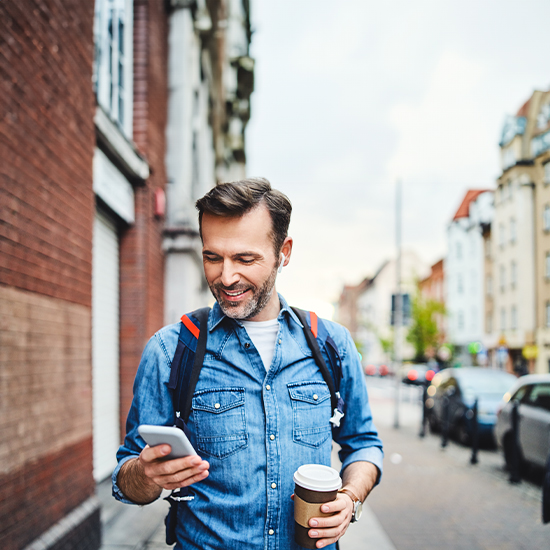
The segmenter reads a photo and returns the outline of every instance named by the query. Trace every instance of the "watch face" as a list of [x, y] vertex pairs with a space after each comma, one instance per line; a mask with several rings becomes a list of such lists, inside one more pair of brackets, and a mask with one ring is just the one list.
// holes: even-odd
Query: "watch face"
[[354, 519], [355, 521], [359, 520], [362, 514], [363, 509], [363, 505], [359, 500], [357, 503], [356, 501], [354, 512]]

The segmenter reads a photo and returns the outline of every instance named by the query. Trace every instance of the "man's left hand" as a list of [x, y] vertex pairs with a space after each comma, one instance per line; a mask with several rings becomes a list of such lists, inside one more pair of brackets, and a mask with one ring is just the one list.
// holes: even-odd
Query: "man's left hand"
[[309, 522], [310, 529], [308, 533], [311, 538], [319, 539], [316, 544], [316, 548], [322, 548], [334, 543], [343, 536], [347, 529], [352, 518], [353, 506], [351, 498], [344, 493], [338, 493], [336, 500], [322, 505], [320, 510], [324, 513], [332, 513], [332, 516], [319, 518], [311, 518]]

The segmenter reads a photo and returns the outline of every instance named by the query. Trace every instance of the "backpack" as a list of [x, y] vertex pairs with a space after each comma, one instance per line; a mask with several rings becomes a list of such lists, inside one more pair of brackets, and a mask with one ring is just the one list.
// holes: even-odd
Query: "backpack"
[[[205, 355], [208, 330], [207, 325], [210, 308], [206, 307], [181, 316], [181, 325], [176, 350], [171, 365], [171, 371], [168, 386], [173, 392], [173, 403], [175, 411], [175, 425], [181, 429], [189, 436], [187, 424], [191, 410], [193, 396]], [[293, 307], [292, 309], [302, 323], [306, 340], [316, 362], [330, 391], [333, 414], [330, 420], [334, 429], [340, 428], [340, 422], [344, 415], [344, 402], [339, 393], [340, 383], [342, 376], [342, 363], [337, 346], [324, 325], [314, 312], [309, 312]], [[189, 487], [173, 491], [166, 499], [170, 504], [170, 510], [165, 520], [166, 528], [166, 544], [176, 543], [175, 530], [178, 502], [194, 499], [189, 493]], [[330, 371], [323, 357], [320, 346], [324, 348], [329, 359]]]

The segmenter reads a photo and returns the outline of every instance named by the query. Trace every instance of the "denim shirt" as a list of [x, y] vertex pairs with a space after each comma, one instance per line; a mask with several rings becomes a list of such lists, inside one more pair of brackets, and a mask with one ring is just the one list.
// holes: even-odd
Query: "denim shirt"
[[[348, 331], [335, 323], [323, 320], [342, 357], [343, 371], [340, 392], [346, 404], [346, 413], [340, 428], [331, 429], [331, 403], [329, 390], [307, 344], [301, 323], [280, 295], [279, 327], [273, 359], [267, 373], [260, 356], [241, 323], [225, 316], [217, 303], [209, 314], [207, 347], [204, 362], [194, 394], [188, 426], [191, 433], [190, 440], [200, 456], [210, 462], [209, 477], [191, 486], [194, 500], [179, 503], [176, 549], [236, 549], [248, 548], [276, 550], [300, 549], [295, 543], [292, 495], [294, 491], [293, 474], [300, 465], [310, 463], [330, 465], [332, 438], [339, 443], [342, 469], [356, 461], [369, 461], [382, 470], [382, 444], [373, 423], [364, 379], [357, 351]], [[167, 389], [180, 323], [164, 327], [151, 338], [144, 351], [134, 384], [134, 396], [127, 422], [127, 435], [117, 454], [118, 465], [113, 474], [113, 494], [118, 500], [132, 504], [123, 494], [117, 484], [117, 474], [123, 463], [139, 454], [146, 444], [136, 430], [140, 424], [173, 425], [174, 417], [171, 390]]]

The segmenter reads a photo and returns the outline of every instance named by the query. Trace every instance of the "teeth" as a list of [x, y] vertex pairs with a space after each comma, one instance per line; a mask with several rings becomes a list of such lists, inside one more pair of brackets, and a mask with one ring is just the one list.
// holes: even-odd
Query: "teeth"
[[240, 295], [244, 293], [244, 291], [231, 292], [225, 291], [226, 294], [230, 296], [236, 296]]

